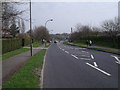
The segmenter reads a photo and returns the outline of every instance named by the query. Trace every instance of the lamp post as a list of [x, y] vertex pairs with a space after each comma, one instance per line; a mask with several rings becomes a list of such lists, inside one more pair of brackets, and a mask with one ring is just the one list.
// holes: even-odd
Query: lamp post
[[52, 19], [50, 19], [46, 21], [45, 23], [45, 27], [46, 29], [47, 22], [52, 21], [54, 20]]
[[[45, 27], [46, 29], [47, 22], [52, 21], [54, 20], [52, 19], [50, 19], [46, 21], [45, 23]], [[46, 44], [45, 45], [46, 47]]]
[[[30, 0], [30, 4], [29, 2], [30, 8], [30, 36], [32, 36], [32, 25], [31, 12], [31, 0]], [[31, 57], [32, 55], [32, 38], [30, 38], [30, 45]]]
[[53, 30], [51, 30], [52, 42], [54, 41], [53, 32], [52, 34]]

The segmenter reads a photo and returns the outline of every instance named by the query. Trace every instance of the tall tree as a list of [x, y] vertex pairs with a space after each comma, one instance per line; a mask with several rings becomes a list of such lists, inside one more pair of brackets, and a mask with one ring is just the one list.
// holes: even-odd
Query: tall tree
[[117, 35], [120, 34], [120, 30], [119, 27], [120, 29], [120, 24], [118, 20], [118, 18], [114, 18], [114, 20], [107, 20], [103, 22], [102, 26], [105, 32], [110, 36], [113, 41], [114, 45], [113, 43], [113, 48], [116, 42]]

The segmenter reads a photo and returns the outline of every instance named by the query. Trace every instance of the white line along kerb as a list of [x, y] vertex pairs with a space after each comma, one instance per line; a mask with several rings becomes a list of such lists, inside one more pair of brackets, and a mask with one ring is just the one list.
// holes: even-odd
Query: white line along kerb
[[79, 59], [79, 58], [72, 54], [70, 55], [77, 59]]
[[88, 63], [86, 63], [86, 64], [99, 71], [103, 73], [108, 76], [110, 76], [112, 75], [108, 73], [92, 65]]

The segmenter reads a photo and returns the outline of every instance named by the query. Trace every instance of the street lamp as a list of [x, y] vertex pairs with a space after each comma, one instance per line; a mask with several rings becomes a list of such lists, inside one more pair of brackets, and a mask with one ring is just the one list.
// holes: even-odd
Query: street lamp
[[[46, 21], [45, 24], [45, 29], [48, 29], [46, 28], [47, 22], [52, 21], [54, 20], [52, 19], [50, 19]], [[45, 42], [45, 46], [46, 48], [46, 44]]]
[[[31, 13], [31, 0], [30, 0], [30, 4], [29, 2], [30, 8], [30, 36], [32, 36], [32, 26]], [[32, 38], [30, 38], [30, 45], [31, 57], [32, 55]]]
[[45, 23], [45, 27], [46, 29], [47, 22], [52, 21], [54, 20], [52, 19], [50, 19], [46, 21]]

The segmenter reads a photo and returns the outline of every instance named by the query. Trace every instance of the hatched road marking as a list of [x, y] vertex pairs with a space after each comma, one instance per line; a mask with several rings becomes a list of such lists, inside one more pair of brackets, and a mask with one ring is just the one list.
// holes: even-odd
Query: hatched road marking
[[77, 59], [80, 59], [78, 57], [72, 54], [70, 55]]
[[108, 76], [110, 76], [112, 75], [108, 73], [92, 65], [88, 63], [86, 63], [87, 65], [99, 71]]

